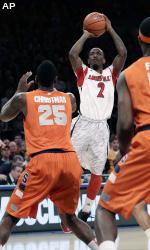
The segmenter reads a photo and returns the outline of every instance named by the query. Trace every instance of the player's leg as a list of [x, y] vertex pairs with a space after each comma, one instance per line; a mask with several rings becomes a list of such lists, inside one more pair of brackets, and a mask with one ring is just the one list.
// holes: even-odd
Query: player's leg
[[95, 229], [98, 245], [101, 243], [99, 250], [114, 250], [118, 249], [116, 247], [115, 241], [117, 237], [117, 227], [115, 218], [115, 214], [106, 209], [99, 205], [98, 206], [96, 211], [95, 224]]
[[60, 225], [62, 230], [65, 234], [69, 234], [73, 232], [72, 231], [68, 224], [67, 223], [66, 217], [65, 214], [61, 213], [62, 212], [58, 210], [59, 215], [61, 220]]
[[147, 211], [146, 209], [146, 205], [144, 201], [143, 201], [139, 203], [134, 207], [134, 208], [132, 213], [139, 225], [141, 226], [148, 238], [149, 240], [150, 238], [150, 216]]
[[96, 175], [93, 173], [91, 173], [91, 177], [87, 188], [87, 192], [86, 190], [87, 196], [85, 202], [82, 209], [80, 211], [78, 215], [78, 217], [84, 221], [85, 222], [86, 222], [91, 213], [91, 209], [94, 201], [100, 189], [101, 185], [102, 179], [101, 175]]
[[64, 214], [64, 216], [69, 227], [76, 236], [86, 244], [87, 244], [90, 249], [94, 250], [98, 250], [98, 246], [96, 242], [95, 241], [95, 237], [92, 230], [91, 229], [88, 224], [79, 219], [75, 214]]
[[[22, 173], [17, 183], [16, 187], [11, 196], [6, 209], [6, 213], [4, 215], [0, 224], [0, 247], [2, 247], [7, 241], [10, 235], [12, 229], [16, 224], [19, 220], [21, 218], [29, 217], [27, 216], [30, 215], [30, 211], [32, 213], [34, 205], [34, 197], [37, 197], [38, 193], [38, 191], [37, 190], [37, 195], [33, 195], [35, 194], [31, 192], [31, 184], [32, 182], [32, 187], [35, 191], [34, 187], [34, 183], [32, 180], [32, 175], [29, 170], [27, 165], [26, 170]], [[31, 183], [30, 184], [28, 180], [28, 179], [30, 175], [30, 179]], [[37, 206], [36, 205], [35, 211], [37, 210]], [[36, 171], [37, 170], [35, 170], [34, 175]], [[35, 174], [34, 177], [36, 179]]]
[[140, 132], [136, 135], [139, 146], [138, 145], [139, 152], [139, 156], [137, 157], [139, 160], [138, 164], [139, 165], [135, 164], [136, 168], [136, 175], [140, 174], [139, 175], [138, 178], [134, 178], [137, 179], [140, 186], [139, 190], [138, 195], [140, 198], [134, 205], [132, 211], [132, 213], [138, 223], [145, 232], [149, 240], [150, 240], [150, 216], [147, 211], [146, 206], [146, 204], [150, 204], [150, 173], [149, 168], [150, 156], [149, 152], [150, 136], [150, 131], [145, 131], [144, 133], [140, 133]]
[[[83, 119], [82, 117], [82, 115], [76, 124], [72, 132], [72, 136], [71, 137], [72, 143], [74, 147], [78, 157], [81, 165], [83, 169], [88, 169], [87, 166], [86, 162], [89, 160], [87, 160], [88, 158], [87, 152], [89, 141], [89, 121]], [[84, 221], [86, 221], [90, 214], [90, 210], [89, 208], [89, 212], [85, 212], [81, 210], [78, 215], [78, 217]], [[89, 204], [91, 208], [91, 206], [89, 202], [89, 199], [86, 199], [85, 206], [88, 207], [88, 203]]]
[[[89, 184], [87, 190], [87, 197], [91, 200], [93, 201], [98, 193], [100, 189], [102, 181], [102, 177], [101, 175], [97, 175], [93, 173], [91, 173], [91, 176]], [[91, 211], [91, 208], [90, 209]]]
[[60, 214], [61, 219], [63, 223], [68, 225], [68, 226], [75, 235], [86, 244], [87, 244], [90, 249], [94, 250], [98, 250], [98, 246], [95, 240], [95, 237], [92, 230], [91, 229], [88, 225], [88, 224], [79, 219], [75, 214]]
[[5, 245], [9, 238], [12, 228], [16, 225], [19, 220], [19, 219], [14, 217], [7, 213], [5, 213], [0, 223], [0, 250], [1, 248], [1, 247]]
[[98, 247], [94, 240], [95, 237], [91, 228], [85, 223], [76, 217], [75, 213], [77, 206], [79, 198], [80, 192], [80, 180], [82, 172], [82, 170], [76, 154], [72, 152], [73, 153], [65, 153], [61, 159], [61, 155], [58, 162], [59, 162], [60, 169], [62, 169], [62, 174], [61, 172], [60, 177], [55, 186], [55, 191], [50, 194], [51, 201], [52, 200], [58, 209], [62, 220], [64, 224], [67, 224], [74, 234], [86, 244], [93, 250], [97, 250], [99, 248]]
[[[84, 127], [84, 123], [79, 117], [79, 119], [75, 125], [72, 130], [71, 137], [72, 143], [74, 147], [76, 152], [81, 165], [82, 167], [82, 157], [84, 149], [84, 145], [88, 144], [85, 142], [86, 138], [86, 136], [85, 132], [82, 128]], [[64, 233], [71, 233], [72, 231], [72, 230], [68, 225], [66, 219], [66, 218], [59, 210], [59, 214], [61, 219], [60, 225]], [[81, 181], [82, 183], [82, 180]]]
[[[102, 181], [102, 174], [107, 158], [107, 151], [109, 139], [109, 132], [108, 127], [106, 122], [101, 122], [103, 123], [93, 123], [91, 124], [91, 128], [89, 130], [90, 135], [90, 139], [88, 151], [88, 164], [90, 165], [91, 177], [90, 181], [87, 188], [87, 196], [84, 204], [82, 210], [78, 213], [79, 218], [86, 222], [91, 212], [91, 209], [94, 201], [100, 189]], [[94, 131], [98, 131], [95, 135]]]
[[81, 151], [85, 150], [84, 146], [88, 144], [88, 122], [82, 118], [82, 117], [81, 115], [73, 127], [71, 133], [71, 140], [77, 154], [80, 161], [83, 160], [80, 158], [82, 158], [80, 154]]
[[[38, 203], [48, 196], [50, 188], [53, 184], [53, 176], [57, 177], [56, 167], [51, 164], [51, 172], [48, 164], [52, 161], [51, 160], [50, 154], [41, 154], [43, 155], [38, 155], [32, 158], [28, 165], [21, 175], [13, 192], [11, 196], [6, 209], [6, 213], [1, 223], [0, 228], [0, 244], [5, 244], [13, 227], [17, 222], [21, 218], [27, 218], [28, 216], [32, 218], [36, 218]], [[51, 175], [52, 172], [52, 177]]]
[[[150, 177], [149, 166], [150, 157], [149, 150], [149, 136], [145, 133], [138, 133], [133, 139], [128, 155], [122, 158], [120, 162], [115, 166], [114, 170], [110, 175], [106, 183], [101, 196], [99, 204], [100, 205], [109, 211], [113, 211], [114, 213], [118, 213], [122, 215], [127, 220], [131, 215], [133, 213], [140, 225], [142, 222], [143, 229], [149, 230], [149, 216], [145, 213], [143, 203], [140, 204], [141, 201], [149, 202], [149, 196], [150, 190], [149, 181]], [[106, 238], [100, 245], [100, 250], [111, 249], [115, 249], [115, 245], [109, 248], [105, 248], [105, 244], [106, 240], [111, 238]], [[99, 225], [101, 232], [103, 232], [104, 225], [99, 222], [95, 222]], [[101, 236], [98, 236], [99, 232], [97, 230], [96, 234], [98, 239], [102, 241]], [[113, 235], [113, 230], [114, 226], [112, 228], [110, 227], [111, 231], [111, 235]], [[141, 215], [144, 218], [140, 218]], [[140, 221], [144, 219], [144, 222]], [[147, 235], [149, 232], [147, 230]], [[107, 237], [109, 236], [106, 234]]]
[[[115, 216], [116, 211], [116, 207], [120, 205], [118, 201], [119, 200], [113, 200], [116, 196], [116, 198], [119, 197], [119, 192], [117, 192], [118, 188], [115, 184], [108, 180], [106, 183], [97, 208], [96, 210], [95, 225], [95, 229], [97, 241], [99, 245], [99, 250], [117, 250], [118, 245], [117, 230], [117, 226]], [[123, 204], [120, 198], [119, 199], [122, 207]], [[113, 211], [115, 212], [110, 212]]]

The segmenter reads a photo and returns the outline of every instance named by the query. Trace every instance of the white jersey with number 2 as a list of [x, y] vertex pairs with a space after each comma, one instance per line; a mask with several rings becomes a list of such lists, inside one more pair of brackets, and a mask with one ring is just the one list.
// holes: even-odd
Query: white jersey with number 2
[[117, 75], [114, 70], [112, 65], [108, 67], [103, 70], [102, 74], [101, 74], [85, 65], [86, 64], [82, 64], [82, 65], [75, 73], [77, 77], [77, 84], [79, 89], [80, 97], [80, 111], [82, 115], [88, 118], [95, 120], [106, 120], [110, 118], [111, 116], [112, 111], [114, 103], [114, 88], [116, 81]]

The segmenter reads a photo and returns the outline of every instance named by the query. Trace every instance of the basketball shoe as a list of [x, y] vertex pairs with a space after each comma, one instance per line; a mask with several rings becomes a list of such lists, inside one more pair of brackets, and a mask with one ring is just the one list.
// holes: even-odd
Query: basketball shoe
[[87, 213], [87, 212], [82, 211], [82, 208], [78, 214], [78, 218], [85, 222], [87, 222], [88, 217], [90, 216], [91, 212]]
[[68, 227], [62, 222], [61, 221], [60, 225], [63, 232], [67, 234], [72, 233], [71, 229]]

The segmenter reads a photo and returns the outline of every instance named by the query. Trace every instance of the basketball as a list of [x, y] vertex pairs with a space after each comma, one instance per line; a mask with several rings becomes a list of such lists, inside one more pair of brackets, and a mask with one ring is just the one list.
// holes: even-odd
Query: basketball
[[83, 28], [89, 32], [92, 33], [97, 36], [102, 35], [106, 30], [106, 20], [104, 15], [100, 13], [96, 12], [93, 12], [89, 14], [85, 17], [83, 24]]

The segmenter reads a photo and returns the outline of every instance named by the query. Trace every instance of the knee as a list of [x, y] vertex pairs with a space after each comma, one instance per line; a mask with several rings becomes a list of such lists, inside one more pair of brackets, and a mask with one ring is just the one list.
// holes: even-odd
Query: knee
[[107, 214], [112, 216], [115, 217], [115, 213], [112, 212], [103, 207], [99, 204], [98, 205], [96, 210], [96, 214], [102, 215]]
[[143, 209], [145, 206], [145, 202], [143, 201], [139, 203], [134, 206], [132, 213], [134, 215], [138, 215], [141, 210], [143, 210]]
[[106, 208], [104, 208], [99, 205], [98, 205], [96, 209], [96, 216], [101, 216], [105, 209]]
[[112, 212], [104, 208], [99, 205], [98, 206], [96, 210], [96, 223], [101, 223], [99, 224], [105, 223], [106, 219], [107, 220], [114, 222], [115, 220], [115, 213]]

